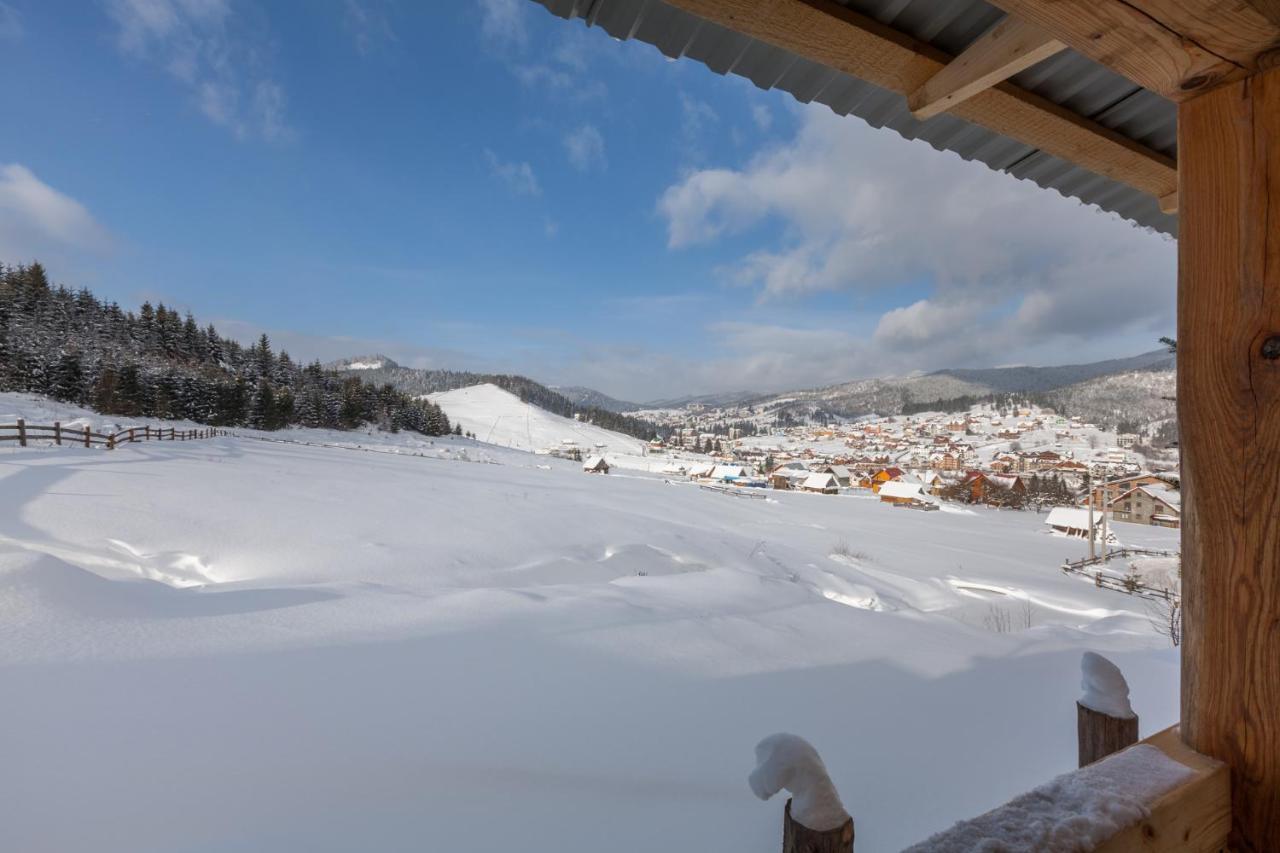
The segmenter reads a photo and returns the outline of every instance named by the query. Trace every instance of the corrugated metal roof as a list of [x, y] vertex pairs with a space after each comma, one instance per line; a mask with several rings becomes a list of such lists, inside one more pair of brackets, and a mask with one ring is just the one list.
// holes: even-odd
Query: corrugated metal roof
[[[920, 139], [940, 150], [946, 150], [1118, 214], [1134, 222], [1174, 236], [1177, 218], [1160, 212], [1156, 199], [1138, 190], [946, 113], [922, 122], [912, 116], [902, 96], [702, 19], [657, 0], [534, 0], [562, 18], [582, 18], [618, 39], [637, 39], [656, 46], [667, 57], [699, 60], [717, 73], [742, 75], [763, 89], [779, 88], [801, 101], [822, 103], [841, 115], [855, 115], [876, 128], [889, 127], [907, 139]], [[1080, 54], [1066, 50], [1012, 78], [1016, 84], [1163, 154], [1176, 156], [1176, 106]], [[842, 0], [844, 5], [955, 56], [1005, 14], [982, 0]]]

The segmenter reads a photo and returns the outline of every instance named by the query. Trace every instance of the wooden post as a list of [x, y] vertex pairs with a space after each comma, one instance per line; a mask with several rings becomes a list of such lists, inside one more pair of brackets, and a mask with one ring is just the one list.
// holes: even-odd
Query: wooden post
[[1077, 701], [1078, 719], [1078, 763], [1081, 768], [1138, 742], [1138, 716], [1127, 718], [1115, 717], [1090, 709]]
[[54, 427], [55, 445], [60, 446], [62, 445], [61, 426], [60, 421], [55, 421], [53, 425]]
[[21, 418], [17, 418], [17, 424], [19, 443], [21, 447], [26, 447], [27, 445], [25, 424], [25, 420]]
[[150, 441], [151, 437], [151, 431], [149, 425], [144, 425], [144, 440]]
[[91, 430], [89, 426], [85, 426], [83, 434], [83, 443], [85, 448], [91, 447]]
[[175, 440], [175, 428], [171, 427], [169, 429], [169, 440], [171, 441]]
[[107, 449], [111, 450], [115, 449], [115, 435], [114, 433], [107, 436], [106, 445]]
[[787, 799], [784, 811], [783, 853], [852, 853], [854, 846], [854, 826], [852, 818], [835, 830], [821, 831], [812, 830], [797, 822], [791, 817], [791, 799]]
[[1181, 734], [1191, 748], [1230, 765], [1233, 825], [1230, 848], [1243, 851], [1280, 851], [1280, 593], [1280, 70], [1272, 69], [1189, 100], [1179, 106], [1179, 245], [1177, 389], [1184, 509], [1181, 530], [1184, 610], [1181, 691]]

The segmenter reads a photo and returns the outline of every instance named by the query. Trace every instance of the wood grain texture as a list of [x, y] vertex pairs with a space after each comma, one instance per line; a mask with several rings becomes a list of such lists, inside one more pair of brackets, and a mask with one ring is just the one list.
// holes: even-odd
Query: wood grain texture
[[854, 846], [854, 825], [851, 819], [837, 829], [826, 831], [813, 830], [795, 821], [791, 815], [791, 800], [788, 798], [784, 810], [784, 824], [783, 853], [852, 853]]
[[1042, 61], [1065, 49], [1065, 45], [1040, 28], [1012, 16], [1007, 16], [982, 35], [932, 77], [908, 96], [908, 105], [916, 119], [926, 120]]
[[1160, 797], [1152, 806], [1148, 817], [1121, 831], [1095, 849], [1094, 853], [1212, 853], [1224, 849], [1231, 823], [1230, 775], [1225, 765], [1193, 751], [1183, 743], [1176, 728], [1170, 728], [1142, 741], [1162, 750], [1167, 756], [1191, 769], [1194, 775], [1184, 784]]
[[1065, 45], [1042, 29], [1019, 18], [1007, 17], [980, 36], [959, 55], [908, 96], [906, 102], [915, 118], [924, 120], [946, 111], [959, 103], [1066, 49]]
[[[920, 88], [953, 59], [950, 55], [829, 0], [668, 0], [669, 4], [723, 26], [904, 96]], [[955, 106], [951, 114], [1154, 196], [1162, 197], [1177, 190], [1176, 165], [1173, 160], [1083, 117], [1006, 81], [984, 90]]]
[[1240, 0], [992, 0], [995, 6], [1039, 26], [1080, 53], [1116, 71], [1142, 87], [1180, 102], [1219, 85], [1243, 78], [1263, 68], [1263, 56], [1280, 45], [1280, 28], [1262, 11]]
[[1178, 399], [1184, 502], [1182, 533], [1184, 624], [1182, 679], [1182, 731], [1191, 748], [1228, 763], [1231, 773], [1234, 824], [1232, 848], [1247, 851], [1280, 851], [1280, 360], [1263, 357], [1264, 342], [1280, 333], [1280, 69], [1225, 86], [1179, 106], [1180, 204], [1178, 311]]
[[1078, 766], [1083, 767], [1135, 744], [1138, 740], [1139, 719], [1136, 715], [1130, 718], [1118, 718], [1090, 709], [1077, 702], [1078, 734]]

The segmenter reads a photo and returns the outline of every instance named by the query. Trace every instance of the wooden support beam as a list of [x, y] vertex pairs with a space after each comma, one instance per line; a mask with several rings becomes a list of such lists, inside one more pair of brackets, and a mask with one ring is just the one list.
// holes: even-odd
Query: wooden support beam
[[916, 119], [925, 120], [950, 109], [956, 105], [1065, 49], [1065, 45], [1040, 28], [1008, 15], [976, 40], [959, 55], [908, 96], [908, 105]]
[[1158, 202], [1160, 211], [1167, 214], [1175, 214], [1178, 210], [1178, 194], [1176, 190], [1165, 196], [1159, 198]]
[[1183, 493], [1182, 556], [1184, 623], [1182, 654], [1182, 734], [1191, 748], [1226, 762], [1231, 770], [1233, 809], [1232, 849], [1247, 851], [1280, 851], [1280, 226], [1280, 70], [1272, 70], [1222, 87], [1179, 105], [1180, 211], [1178, 306], [1178, 399]]
[[853, 853], [854, 847], [855, 830], [852, 818], [836, 829], [823, 831], [811, 830], [793, 819], [791, 812], [792, 799], [788, 799], [784, 809], [783, 853]]
[[1102, 713], [1077, 702], [1078, 766], [1083, 767], [1130, 746], [1137, 742], [1139, 721], [1137, 716], [1117, 717]]
[[1151, 807], [1148, 817], [1120, 832], [1094, 849], [1096, 853], [1217, 853], [1222, 850], [1230, 828], [1231, 782], [1227, 768], [1221, 763], [1194, 752], [1183, 743], [1175, 727], [1163, 731], [1141, 742], [1160, 749], [1170, 758], [1190, 768], [1194, 775], [1186, 782], [1158, 799]]
[[[904, 96], [920, 88], [953, 60], [951, 56], [874, 20], [828, 0], [666, 0], [670, 4], [702, 18]], [[1176, 166], [1173, 160], [1083, 117], [1006, 81], [962, 101], [951, 110], [951, 114], [1159, 198], [1177, 190]]]
[[1250, 75], [1268, 66], [1266, 54], [1280, 46], [1280, 27], [1264, 8], [1274, 4], [1258, 0], [1253, 5], [1237, 0], [992, 0], [994, 5], [1044, 29], [1076, 51], [1107, 66], [1145, 88], [1179, 102], [1218, 86]]

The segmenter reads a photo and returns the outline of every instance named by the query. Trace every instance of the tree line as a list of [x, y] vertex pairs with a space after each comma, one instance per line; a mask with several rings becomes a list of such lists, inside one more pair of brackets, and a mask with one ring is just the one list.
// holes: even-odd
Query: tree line
[[265, 334], [248, 347], [219, 334], [212, 324], [201, 326], [189, 312], [184, 316], [166, 306], [144, 303], [136, 313], [98, 299], [87, 288], [75, 291], [52, 285], [42, 264], [0, 266], [0, 390], [42, 394], [111, 415], [188, 420], [205, 424], [273, 430], [295, 425], [349, 430], [370, 423], [389, 430], [409, 430], [432, 436], [453, 431], [445, 413], [433, 403], [411, 397], [389, 385], [372, 385], [361, 378], [323, 369], [318, 362], [298, 364], [284, 351], [276, 352]]

